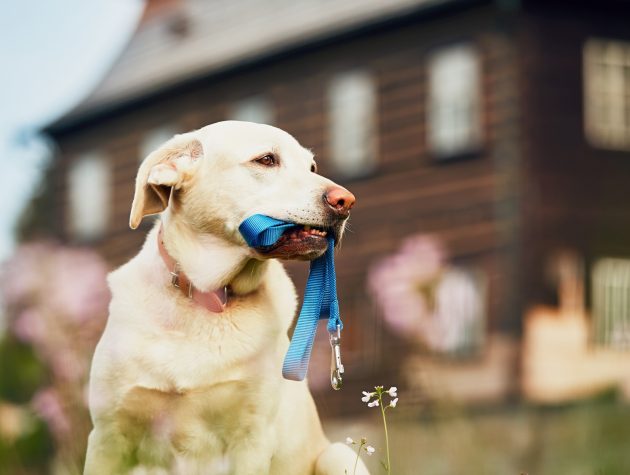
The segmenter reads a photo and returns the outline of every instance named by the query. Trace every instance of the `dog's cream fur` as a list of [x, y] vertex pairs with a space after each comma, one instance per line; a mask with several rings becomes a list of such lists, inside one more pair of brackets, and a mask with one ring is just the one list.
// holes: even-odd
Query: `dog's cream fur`
[[[198, 289], [209, 290], [229, 284], [234, 292], [224, 313], [212, 314], [188, 300], [170, 284], [170, 276], [159, 254], [157, 243], [158, 223], [149, 234], [140, 253], [109, 276], [112, 298], [107, 326], [95, 352], [90, 381], [90, 409], [94, 425], [88, 446], [85, 474], [132, 474], [339, 475], [352, 472], [356, 454], [341, 444], [330, 444], [323, 434], [315, 406], [305, 382], [283, 380], [280, 368], [289, 343], [287, 333], [298, 307], [295, 288], [278, 260], [264, 259], [244, 243], [237, 226], [255, 212], [304, 224], [322, 225], [327, 217], [322, 195], [334, 183], [311, 171], [314, 156], [287, 133], [270, 126], [233, 121], [217, 123], [173, 138], [146, 158], [139, 168], [130, 222], [134, 229], [145, 215], [161, 212], [165, 247]], [[266, 167], [253, 160], [271, 151], [280, 161], [279, 166]], [[368, 474], [361, 461], [356, 473]]]

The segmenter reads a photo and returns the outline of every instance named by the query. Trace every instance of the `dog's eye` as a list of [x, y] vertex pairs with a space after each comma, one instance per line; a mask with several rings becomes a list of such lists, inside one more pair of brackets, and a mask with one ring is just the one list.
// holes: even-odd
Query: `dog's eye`
[[264, 166], [270, 167], [277, 166], [278, 164], [278, 160], [276, 156], [272, 154], [267, 154], [255, 160], [255, 162], [256, 162]]
[[315, 163], [314, 162], [311, 166], [311, 167], [310, 171], [314, 173], [317, 173], [318, 171], [317, 164]]

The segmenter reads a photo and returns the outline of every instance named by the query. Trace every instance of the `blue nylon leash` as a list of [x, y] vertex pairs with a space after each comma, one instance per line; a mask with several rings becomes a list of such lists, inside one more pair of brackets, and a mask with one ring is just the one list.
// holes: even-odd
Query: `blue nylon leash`
[[[311, 262], [304, 298], [297, 322], [283, 365], [283, 376], [287, 379], [299, 381], [305, 379], [319, 319], [328, 318], [327, 328], [329, 332], [333, 355], [331, 381], [334, 389], [341, 388], [341, 375], [343, 371], [340, 354], [340, 332], [343, 326], [340, 316], [336, 288], [336, 277], [334, 265], [334, 236], [328, 235], [328, 248], [325, 254]], [[296, 226], [296, 224], [275, 219], [264, 215], [256, 214], [243, 221], [239, 227], [240, 232], [250, 247], [270, 246], [277, 242], [285, 231]]]

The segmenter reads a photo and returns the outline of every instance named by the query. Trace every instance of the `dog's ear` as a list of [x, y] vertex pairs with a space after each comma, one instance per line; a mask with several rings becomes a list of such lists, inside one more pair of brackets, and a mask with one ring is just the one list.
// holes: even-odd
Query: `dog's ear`
[[172, 189], [179, 189], [186, 180], [191, 177], [197, 161], [203, 156], [203, 148], [201, 143], [189, 134], [182, 134], [174, 137], [144, 159], [139, 168], [136, 179], [135, 190], [130, 216], [130, 228], [136, 229], [144, 216], [162, 212], [168, 205]]

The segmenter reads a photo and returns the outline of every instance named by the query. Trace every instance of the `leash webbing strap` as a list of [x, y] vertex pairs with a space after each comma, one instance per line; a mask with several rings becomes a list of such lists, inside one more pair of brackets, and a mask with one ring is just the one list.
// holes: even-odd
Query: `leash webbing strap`
[[[302, 381], [306, 375], [319, 319], [328, 318], [327, 330], [332, 334], [343, 328], [340, 316], [336, 288], [336, 278], [334, 264], [334, 236], [328, 235], [328, 248], [325, 254], [311, 262], [304, 298], [295, 329], [283, 365], [283, 376], [287, 379]], [[258, 214], [248, 218], [239, 226], [239, 230], [250, 247], [270, 246], [277, 242], [286, 230], [296, 226], [294, 223], [290, 223]]]

